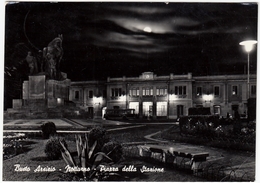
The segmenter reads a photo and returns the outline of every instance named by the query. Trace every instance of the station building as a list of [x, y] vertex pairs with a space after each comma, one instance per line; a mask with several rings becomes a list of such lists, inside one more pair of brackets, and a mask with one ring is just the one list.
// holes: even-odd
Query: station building
[[69, 100], [75, 103], [79, 107], [89, 112], [94, 117], [102, 117], [105, 113], [105, 109], [135, 109], [135, 113], [138, 114], [139, 118], [145, 118], [149, 116], [153, 117], [154, 119], [161, 118], [173, 119], [184, 115], [188, 115], [188, 109], [194, 107], [210, 107], [211, 113], [225, 117], [228, 114], [233, 115], [236, 110], [242, 115], [248, 115], [248, 98], [256, 98], [256, 75], [252, 74], [250, 76], [250, 82], [248, 88], [247, 75], [226, 75], [204, 76], [194, 76], [190, 73], [183, 75], [177, 75], [171, 74], [164, 76], [158, 76], [152, 72], [144, 72], [138, 77], [128, 77], [112, 78], [108, 77], [106, 81], [89, 81], [71, 82], [69, 94]]

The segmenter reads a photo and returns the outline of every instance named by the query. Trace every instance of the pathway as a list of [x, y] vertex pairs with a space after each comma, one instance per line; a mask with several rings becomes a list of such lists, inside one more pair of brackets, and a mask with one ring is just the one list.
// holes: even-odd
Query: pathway
[[[160, 131], [155, 133], [148, 135], [146, 135], [145, 138], [151, 141], [162, 143], [164, 144], [160, 146], [163, 148], [171, 148], [171, 147], [179, 149], [186, 152], [191, 152], [195, 151], [200, 152], [207, 152], [209, 153], [209, 157], [207, 157], [207, 162], [212, 164], [225, 166], [229, 166], [231, 169], [236, 170], [236, 173], [239, 174], [239, 170], [242, 177], [243, 173], [247, 172], [247, 176], [252, 180], [256, 179], [255, 178], [255, 168], [256, 164], [255, 160], [255, 152], [234, 151], [210, 147], [206, 146], [194, 145], [183, 143], [175, 143], [167, 141], [163, 141], [152, 137], [160, 133]], [[168, 142], [167, 144], [165, 143]]]
[[[234, 169], [237, 169], [249, 172], [249, 176], [255, 178], [255, 152], [241, 152], [215, 148], [205, 146], [193, 145], [182, 143], [175, 143], [154, 138], [152, 137], [160, 133], [160, 132], [153, 133], [145, 136], [146, 139], [156, 143], [163, 144], [164, 147], [168, 146], [169, 147], [176, 147], [179, 149], [183, 149], [186, 151], [190, 151], [194, 150], [198, 151], [207, 152], [209, 153], [209, 157], [207, 158], [207, 162], [217, 163], [230, 166]], [[45, 122], [50, 121], [54, 122], [57, 127], [65, 127], [70, 128], [75, 126], [79, 127], [74, 130], [57, 130], [57, 132], [62, 133], [81, 133], [88, 132], [85, 127], [88, 126], [92, 126], [100, 124], [104, 125], [114, 126], [116, 127], [106, 131], [116, 131], [135, 128], [139, 128], [144, 126], [148, 124], [161, 124], [163, 122], [153, 123], [126, 123], [117, 121], [103, 120], [88, 120], [90, 121], [74, 119], [72, 120], [64, 119], [40, 119], [26, 120], [20, 119], [22, 120], [16, 120], [10, 121], [5, 123], [4, 126], [20, 126], [26, 129], [10, 130], [2, 130], [5, 132], [39, 132], [39, 130], [30, 130], [26, 127], [35, 126], [39, 127]], [[174, 124], [175, 123], [167, 122], [162, 124]], [[115, 126], [121, 126], [123, 125], [128, 125], [130, 126], [119, 127]]]

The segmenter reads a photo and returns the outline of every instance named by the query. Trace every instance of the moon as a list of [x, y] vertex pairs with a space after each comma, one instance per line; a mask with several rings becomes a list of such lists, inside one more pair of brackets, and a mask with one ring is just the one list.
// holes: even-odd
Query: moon
[[144, 32], [148, 32], [148, 33], [152, 32], [152, 29], [151, 28], [147, 26], [147, 28], [146, 26], [143, 30]]

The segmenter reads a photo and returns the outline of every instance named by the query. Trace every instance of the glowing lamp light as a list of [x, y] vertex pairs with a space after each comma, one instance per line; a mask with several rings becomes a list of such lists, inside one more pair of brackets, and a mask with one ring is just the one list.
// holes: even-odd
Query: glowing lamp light
[[258, 41], [252, 40], [246, 40], [248, 41], [243, 41], [238, 44], [241, 45], [245, 47], [245, 51], [249, 53], [251, 50], [252, 52], [252, 50], [254, 46], [257, 42]]
[[169, 100], [176, 100], [177, 98], [178, 97], [174, 94], [170, 94], [172, 95], [169, 95]]
[[205, 102], [209, 101], [210, 103], [213, 98], [213, 95], [209, 94], [206, 95], [203, 95], [203, 100], [205, 100]]
[[57, 98], [57, 103], [60, 104], [61, 104], [62, 100], [61, 102], [61, 98]]
[[142, 30], [145, 32], [149, 32], [148, 33], [152, 32], [151, 28], [150, 27], [146, 27]]
[[102, 101], [102, 97], [93, 97], [93, 100], [94, 104], [100, 104]]
[[247, 58], [248, 63], [246, 64], [248, 64], [247, 69], [248, 70], [247, 73], [247, 98], [251, 97], [250, 96], [250, 83], [249, 79], [250, 81], [249, 75], [250, 77], [250, 60], [249, 55], [252, 50], [253, 49], [255, 44], [257, 44], [257, 41], [255, 40], [246, 40], [248, 41], [243, 41], [239, 43], [239, 45], [244, 46], [245, 50], [246, 51], [248, 55], [248, 60]]
[[119, 101], [126, 101], [126, 96], [120, 96], [118, 100]]

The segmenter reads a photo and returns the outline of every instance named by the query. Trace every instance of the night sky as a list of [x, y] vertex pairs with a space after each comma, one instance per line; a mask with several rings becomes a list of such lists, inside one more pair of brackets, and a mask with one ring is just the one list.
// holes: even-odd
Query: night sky
[[[56, 3], [30, 3], [15, 3], [6, 5], [5, 40], [5, 77], [20, 79], [20, 83], [28, 77], [28, 68], [24, 60], [29, 50], [35, 53], [47, 46], [49, 42], [59, 34], [63, 34], [63, 44], [64, 54], [61, 65], [61, 70], [67, 73], [69, 78], [73, 81], [88, 80], [102, 80], [111, 77], [133, 76], [138, 77], [142, 72], [151, 71], [158, 75], [183, 74], [191, 72], [195, 75], [238, 74], [245, 73], [247, 62], [247, 55], [238, 42], [250, 39], [257, 40], [257, 3], [180, 3], [146, 2], [141, 3], [127, 2], [123, 3], [113, 2], [94, 2], [66, 3], [62, 2]], [[250, 56], [250, 66], [251, 72], [256, 72], [256, 47]]]

